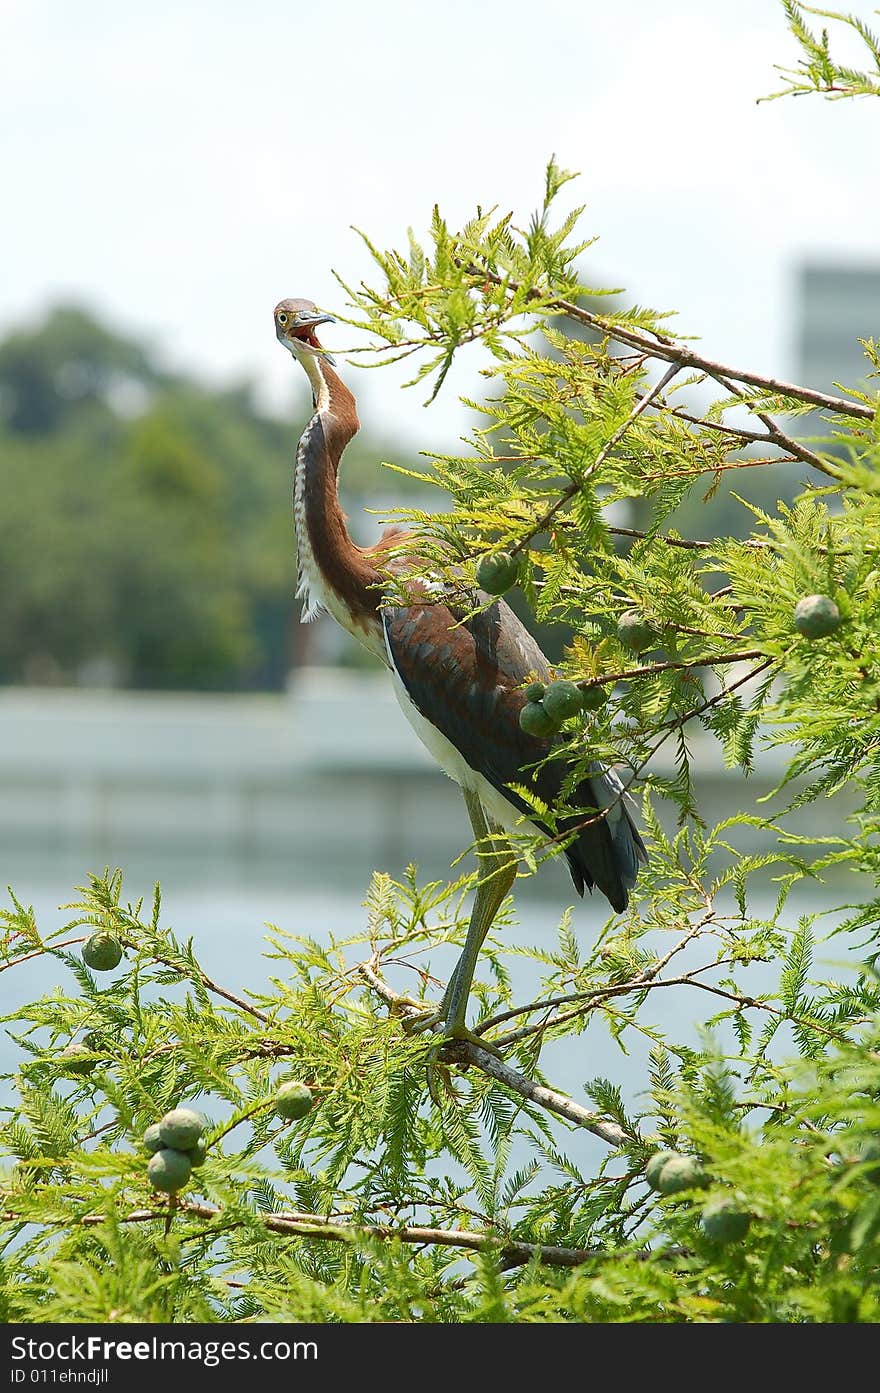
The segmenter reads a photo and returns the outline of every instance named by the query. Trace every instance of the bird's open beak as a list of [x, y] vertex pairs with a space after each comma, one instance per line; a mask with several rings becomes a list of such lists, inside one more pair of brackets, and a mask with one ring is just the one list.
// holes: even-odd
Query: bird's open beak
[[[298, 321], [297, 327], [308, 327], [311, 331], [318, 326], [327, 323], [337, 323], [335, 317], [329, 314], [323, 313], [305, 320]], [[319, 357], [335, 367], [335, 360], [329, 352], [320, 347], [316, 348], [307, 343], [307, 346], [315, 356]]]
[[314, 315], [299, 315], [289, 326], [277, 327], [276, 332], [280, 342], [292, 351], [308, 352], [327, 361], [332, 365], [336, 365], [333, 356], [319, 345], [315, 337], [313, 344], [309, 340], [317, 327], [326, 323], [337, 323], [335, 317], [326, 313], [318, 313]]

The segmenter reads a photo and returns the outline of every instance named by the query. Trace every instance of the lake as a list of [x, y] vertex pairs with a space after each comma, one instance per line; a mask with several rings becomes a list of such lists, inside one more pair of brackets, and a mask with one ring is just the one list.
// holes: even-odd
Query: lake
[[[192, 935], [197, 956], [211, 977], [234, 991], [262, 987], [275, 967], [260, 957], [267, 922], [294, 934], [346, 936], [364, 923], [364, 900], [373, 866], [399, 877], [410, 859], [418, 863], [420, 882], [450, 878], [450, 864], [471, 838], [457, 786], [440, 774], [401, 716], [388, 684], [379, 676], [316, 669], [302, 672], [286, 694], [246, 696], [0, 688], [0, 881], [33, 907], [44, 930], [67, 922], [58, 905], [71, 900], [88, 872], [119, 865], [125, 874], [125, 898], [150, 897], [155, 879], [163, 884], [163, 922], [184, 939]], [[610, 1076], [633, 1101], [644, 1087], [646, 1044], [632, 1036], [625, 1055], [596, 1015], [583, 1035], [546, 1046], [541, 1062], [549, 1081], [581, 1102], [586, 1079]], [[710, 822], [741, 808], [771, 812], [762, 802], [782, 773], [779, 751], [763, 751], [749, 780], [722, 765], [717, 744], [699, 731], [691, 741], [698, 802]], [[552, 944], [563, 908], [576, 902], [564, 864], [559, 859], [516, 887], [517, 923], [504, 931], [508, 942]], [[698, 1026], [720, 1002], [697, 991], [671, 988], [652, 992], [643, 1018], [682, 1041], [698, 1044]], [[3, 1010], [52, 988], [62, 968], [41, 958], [0, 976]], [[789, 902], [786, 921], [854, 894], [805, 883]], [[572, 927], [584, 945], [591, 943], [606, 917], [606, 903], [599, 897], [576, 903]], [[843, 825], [845, 799], [835, 799], [836, 825], [826, 804], [800, 811], [794, 830], [830, 833]], [[537, 964], [516, 956], [508, 961], [517, 1001], [535, 1000], [542, 971]], [[757, 964], [742, 974], [744, 989], [757, 994], [777, 981], [777, 965]], [[18, 1063], [19, 1049], [0, 1035], [0, 1067], [8, 1071]], [[432, 954], [433, 971], [443, 979], [452, 965], [449, 949]], [[822, 954], [828, 965], [844, 955], [835, 941]], [[770, 909], [769, 890], [753, 907], [758, 915]], [[766, 832], [744, 834], [753, 846], [766, 844]], [[665, 750], [657, 761], [660, 772], [672, 773]], [[602, 1149], [582, 1133], [575, 1144]]]
[[[263, 987], [279, 965], [259, 957], [267, 924], [320, 939], [356, 932], [365, 921], [362, 903], [369, 881], [369, 865], [325, 868], [314, 861], [198, 858], [161, 855], [145, 858], [133, 852], [125, 866], [125, 898], [151, 897], [153, 877], [162, 879], [164, 923], [183, 939], [192, 936], [197, 957], [213, 980], [235, 992]], [[626, 1037], [627, 1053], [613, 1040], [599, 1015], [582, 1036], [549, 1043], [542, 1055], [542, 1066], [549, 1083], [586, 1105], [584, 1083], [593, 1077], [608, 1077], [619, 1085], [629, 1103], [637, 1105], [645, 1080], [648, 1043], [629, 1032]], [[578, 902], [563, 867], [552, 864], [517, 890], [517, 922], [504, 932], [509, 943], [552, 945], [563, 908], [576, 903], [572, 928], [586, 945], [605, 920], [605, 902], [597, 897]], [[5, 875], [21, 900], [34, 905], [41, 929], [60, 926], [70, 917], [57, 906], [74, 898], [73, 889], [93, 863], [83, 860], [77, 868], [64, 857], [64, 880], [54, 859], [44, 859], [31, 850], [6, 857]], [[718, 999], [682, 988], [654, 991], [644, 1009], [644, 1020], [682, 1042], [699, 1044], [699, 1024], [722, 1004]], [[0, 975], [4, 1010], [51, 989], [67, 971], [46, 957]], [[516, 1001], [529, 1001], [538, 994], [541, 966], [526, 958], [508, 958]], [[786, 920], [793, 925], [799, 913], [835, 903], [830, 889], [821, 898], [812, 884], [791, 901]], [[741, 974], [745, 989], [756, 994], [777, 981], [777, 965], [757, 964]], [[581, 1132], [565, 1144], [585, 1164], [604, 1155], [604, 1144]], [[7, 1036], [0, 1041], [0, 1065], [4, 1073], [16, 1066], [21, 1052]], [[454, 958], [449, 949], [440, 949], [431, 959], [435, 973], [444, 978]], [[827, 969], [842, 958], [842, 945], [832, 942], [823, 954]], [[755, 906], [756, 913], [769, 912], [773, 900], [769, 896]], [[420, 878], [445, 875], [443, 867], [430, 866]], [[681, 959], [692, 966], [697, 958], [690, 952]], [[388, 866], [396, 874], [403, 867]]]

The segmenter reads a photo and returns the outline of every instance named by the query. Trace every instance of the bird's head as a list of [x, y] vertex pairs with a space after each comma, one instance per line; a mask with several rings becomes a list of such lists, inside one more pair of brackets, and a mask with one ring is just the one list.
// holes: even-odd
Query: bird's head
[[275, 307], [274, 316], [276, 335], [280, 343], [302, 362], [306, 358], [319, 356], [333, 364], [333, 359], [321, 346], [316, 336], [315, 329], [322, 324], [336, 322], [333, 316], [320, 311], [314, 303], [305, 299], [284, 299]]

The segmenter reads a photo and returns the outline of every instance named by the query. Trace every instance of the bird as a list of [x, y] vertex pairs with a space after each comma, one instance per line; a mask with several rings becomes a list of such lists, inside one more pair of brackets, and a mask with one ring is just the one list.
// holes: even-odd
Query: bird
[[[625, 788], [614, 770], [595, 760], [577, 788], [561, 798], [571, 765], [562, 757], [549, 759], [555, 740], [529, 734], [519, 725], [527, 684], [550, 678], [550, 664], [533, 636], [504, 600], [475, 589], [464, 606], [454, 585], [415, 578], [406, 586], [407, 561], [400, 548], [409, 535], [401, 526], [388, 527], [374, 546], [359, 547], [349, 534], [339, 498], [338, 475], [343, 451], [359, 429], [356, 400], [317, 337], [318, 328], [337, 321], [306, 298], [282, 299], [274, 309], [275, 336], [305, 370], [311, 389], [313, 410], [297, 443], [293, 474], [293, 512], [301, 617], [306, 623], [324, 610], [387, 667], [401, 710], [433, 758], [461, 788], [474, 835], [479, 873], [464, 946], [438, 1007], [421, 1021], [451, 1040], [487, 1041], [467, 1028], [468, 1000], [482, 943], [515, 879], [518, 862], [509, 836], [525, 832], [560, 836], [576, 893], [597, 887], [616, 912], [624, 912], [647, 850], [628, 809]], [[554, 830], [535, 807], [551, 809], [562, 801], [577, 811], [558, 819]], [[524, 798], [517, 787], [530, 789], [536, 801]]]

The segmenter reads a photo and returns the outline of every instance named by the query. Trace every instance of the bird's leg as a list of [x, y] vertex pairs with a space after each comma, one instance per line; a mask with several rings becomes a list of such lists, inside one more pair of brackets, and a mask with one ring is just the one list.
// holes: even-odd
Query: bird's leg
[[[466, 1034], [465, 1018], [471, 986], [480, 950], [501, 905], [512, 885], [516, 874], [516, 861], [509, 844], [497, 828], [486, 818], [478, 796], [465, 789], [464, 796], [476, 840], [479, 878], [464, 948], [448, 984], [441, 1008], [449, 1037], [460, 1038]], [[478, 1043], [486, 1044], [478, 1037]]]
[[428, 1018], [417, 1023], [414, 1029], [421, 1030], [443, 1023], [447, 1037], [454, 1039], [469, 1039], [486, 1049], [493, 1049], [487, 1041], [469, 1031], [466, 1026], [467, 1004], [480, 949], [502, 903], [515, 879], [516, 860], [509, 843], [497, 827], [487, 819], [477, 795], [467, 790], [462, 790], [476, 839], [479, 877], [464, 948], [449, 981], [439, 1010]]

